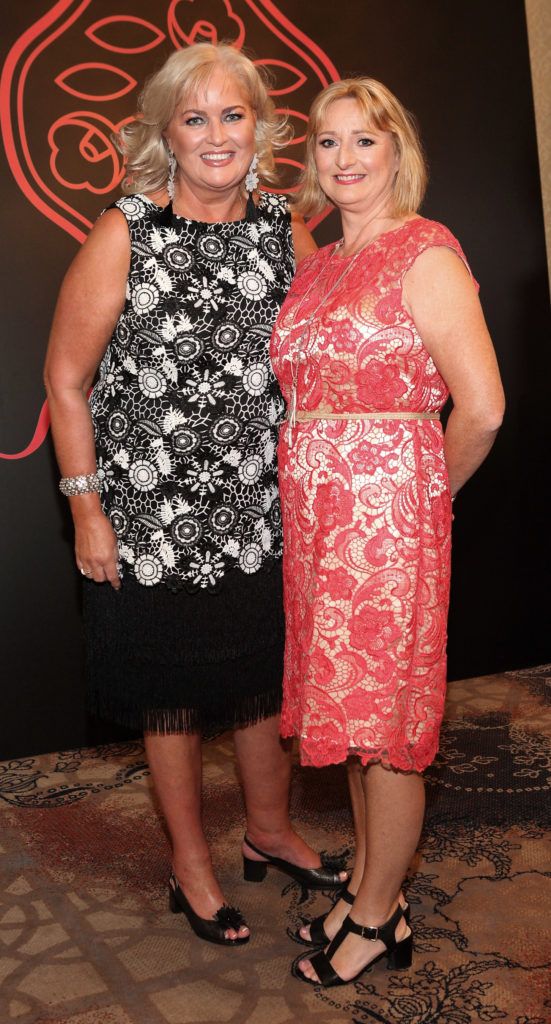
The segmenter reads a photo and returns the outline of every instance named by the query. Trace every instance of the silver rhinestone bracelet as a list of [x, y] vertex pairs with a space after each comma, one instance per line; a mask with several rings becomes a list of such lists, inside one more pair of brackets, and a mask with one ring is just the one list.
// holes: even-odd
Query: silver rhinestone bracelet
[[99, 477], [97, 473], [61, 478], [59, 482], [59, 490], [64, 496], [68, 497], [95, 492], [99, 493], [102, 489], [102, 485]]

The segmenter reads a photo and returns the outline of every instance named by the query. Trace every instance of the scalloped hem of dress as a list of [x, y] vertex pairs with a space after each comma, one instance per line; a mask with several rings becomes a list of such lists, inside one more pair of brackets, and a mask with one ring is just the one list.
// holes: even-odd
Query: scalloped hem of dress
[[[344, 763], [352, 756], [357, 757], [363, 766], [379, 764], [386, 768], [405, 773], [421, 773], [432, 764], [439, 750], [438, 735], [431, 743], [425, 743], [414, 751], [402, 748], [390, 751], [385, 748], [367, 751], [352, 747], [333, 747], [322, 749], [319, 744], [306, 741], [299, 737], [300, 766], [307, 767], [322, 768]], [[297, 733], [282, 726], [281, 732], [282, 738], [297, 738]]]
[[176, 574], [169, 576], [163, 576], [155, 585], [144, 584], [136, 575], [132, 564], [121, 560], [120, 567], [120, 577], [124, 583], [125, 575], [148, 591], [158, 587], [162, 587], [174, 594], [182, 593], [193, 596], [199, 593], [218, 594], [222, 591], [226, 577], [231, 573], [238, 573], [244, 578], [263, 575], [271, 573], [282, 563], [282, 553], [278, 552], [266, 556], [257, 570], [253, 573], [245, 573], [237, 562], [228, 563], [222, 576], [214, 579], [213, 584], [209, 583], [205, 586], [200, 583], [195, 583]]

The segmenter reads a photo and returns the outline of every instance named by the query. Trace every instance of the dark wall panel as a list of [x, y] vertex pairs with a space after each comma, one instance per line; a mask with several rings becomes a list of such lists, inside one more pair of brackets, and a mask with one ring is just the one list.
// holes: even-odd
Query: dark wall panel
[[[33, 438], [43, 400], [41, 368], [55, 297], [64, 272], [94, 216], [119, 193], [108, 185], [118, 166], [108, 154], [95, 161], [86, 156], [86, 131], [97, 152], [107, 145], [108, 125], [132, 114], [138, 86], [115, 98], [84, 99], [74, 93], [114, 95], [159, 66], [172, 48], [209, 31], [231, 39], [239, 38], [261, 59], [275, 60], [281, 104], [303, 114], [324, 80], [364, 73], [383, 79], [417, 115], [431, 166], [431, 181], [423, 213], [444, 222], [460, 237], [481, 287], [481, 297], [502, 367], [508, 399], [507, 419], [491, 457], [456, 502], [449, 654], [450, 679], [550, 661], [547, 585], [549, 565], [547, 464], [551, 438], [548, 396], [551, 362], [546, 265], [528, 51], [523, 3], [498, 0], [449, 0], [348, 0], [344, 3], [256, 0], [178, 0], [128, 2], [59, 0], [58, 4], [33, 1], [6, 9], [3, 20], [5, 67], [1, 96], [5, 150], [0, 168], [4, 237], [0, 257], [4, 304], [0, 397], [0, 451], [5, 454], [22, 452]], [[74, 571], [67, 509], [56, 493], [57, 475], [48, 436], [29, 456], [0, 461], [0, 533], [2, 549], [2, 660], [4, 681], [0, 722], [0, 759], [114, 737], [114, 730], [85, 721], [78, 580]], [[333, 212], [315, 230], [320, 245], [338, 236], [338, 219]], [[95, 30], [117, 51], [95, 43], [89, 30], [114, 14], [130, 20], [106, 23]], [[105, 71], [70, 72], [79, 63], [110, 64], [116, 71]], [[15, 103], [17, 87], [21, 90], [24, 118], [19, 124]], [[285, 164], [284, 185], [291, 185], [295, 165]], [[284, 155], [300, 163], [300, 144]]]

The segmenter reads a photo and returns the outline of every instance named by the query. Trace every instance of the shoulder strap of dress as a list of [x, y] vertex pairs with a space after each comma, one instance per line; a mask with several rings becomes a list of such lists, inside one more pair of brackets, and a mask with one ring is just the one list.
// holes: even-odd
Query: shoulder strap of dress
[[151, 203], [140, 194], [130, 194], [121, 196], [107, 207], [102, 213], [112, 209], [118, 209], [125, 217], [129, 234], [132, 242], [136, 236], [136, 230], [139, 225], [143, 226], [144, 220], [158, 217], [159, 210]]
[[419, 255], [430, 248], [441, 247], [449, 248], [457, 254], [464, 264], [477, 288], [478, 286], [464, 252], [458, 240], [446, 226], [438, 222], [422, 218], [412, 221], [412, 229], [407, 241], [405, 248], [402, 274], [402, 278], [411, 267]]
[[281, 217], [290, 217], [290, 211], [287, 197], [279, 193], [268, 192], [263, 190], [261, 193], [262, 214], [269, 219], [278, 219]]

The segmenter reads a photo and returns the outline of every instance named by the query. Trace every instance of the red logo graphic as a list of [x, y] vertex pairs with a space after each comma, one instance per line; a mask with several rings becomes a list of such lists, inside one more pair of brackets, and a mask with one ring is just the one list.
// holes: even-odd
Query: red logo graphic
[[[236, 48], [246, 47], [258, 55], [257, 63], [268, 68], [274, 81], [272, 92], [280, 111], [290, 117], [296, 132], [291, 144], [277, 156], [282, 181], [281, 192], [290, 193], [301, 163], [308, 109], [319, 90], [340, 76], [327, 55], [268, 0], [169, 0], [150, 5], [156, 23], [134, 15], [135, 5], [128, 0], [118, 3], [114, 14], [97, 18], [106, 5], [95, 0], [58, 0], [47, 14], [30, 26], [15, 43], [7, 58], [0, 83], [0, 122], [8, 162], [19, 188], [40, 213], [80, 242], [84, 241], [102, 205], [107, 207], [117, 194], [124, 174], [123, 161], [110, 136], [131, 119], [137, 103], [139, 84], [165, 60], [170, 45], [178, 50], [196, 42], [230, 41]], [[40, 413], [34, 437], [24, 450], [13, 455], [0, 454], [0, 458], [24, 458], [38, 449], [47, 434], [49, 419], [46, 404]], [[327, 215], [328, 209], [308, 225], [313, 228]], [[67, 54], [78, 55], [78, 62], [67, 65]]]

